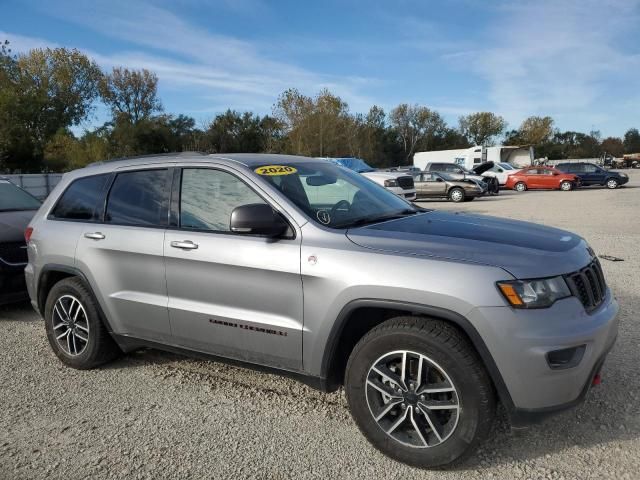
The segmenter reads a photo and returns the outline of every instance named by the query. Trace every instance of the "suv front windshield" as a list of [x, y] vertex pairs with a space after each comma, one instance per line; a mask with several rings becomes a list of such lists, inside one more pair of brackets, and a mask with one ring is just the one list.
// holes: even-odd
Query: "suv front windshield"
[[5, 180], [0, 180], [0, 212], [5, 211], [37, 210], [40, 206], [40, 201], [20, 188]]
[[417, 213], [418, 209], [396, 195], [357, 173], [326, 161], [290, 163], [284, 165], [271, 165], [254, 168], [254, 172], [277, 189], [297, 206], [315, 222], [331, 228], [345, 228], [372, 223]]

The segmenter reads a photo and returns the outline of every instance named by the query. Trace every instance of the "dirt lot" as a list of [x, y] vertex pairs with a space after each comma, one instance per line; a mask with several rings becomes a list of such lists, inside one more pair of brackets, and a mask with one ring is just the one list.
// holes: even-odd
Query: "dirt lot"
[[98, 370], [80, 372], [63, 367], [48, 348], [42, 323], [27, 305], [0, 307], [0, 479], [63, 478], [295, 478], [548, 479], [637, 479], [640, 474], [640, 328], [637, 317], [640, 312], [640, 172], [635, 171], [628, 187], [615, 191], [593, 188], [572, 192], [511, 192], [461, 205], [439, 202], [424, 203], [435, 208], [462, 210], [534, 221], [575, 231], [587, 238], [598, 253], [624, 258], [624, 262], [601, 261], [622, 308], [619, 340], [603, 369], [603, 385], [593, 389], [584, 405], [522, 433], [513, 435], [501, 419], [492, 438], [466, 466], [455, 471], [429, 472], [412, 469], [384, 457], [367, 444], [350, 418], [342, 392], [324, 395], [288, 379], [215, 363], [195, 361], [155, 351], [137, 352]]

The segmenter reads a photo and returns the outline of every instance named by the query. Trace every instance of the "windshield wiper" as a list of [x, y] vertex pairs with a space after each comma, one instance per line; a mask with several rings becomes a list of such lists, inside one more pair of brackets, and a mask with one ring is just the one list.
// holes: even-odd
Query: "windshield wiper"
[[333, 225], [334, 228], [349, 228], [357, 226], [363, 226], [368, 224], [372, 224], [395, 219], [401, 218], [419, 213], [419, 210], [410, 209], [406, 209], [392, 214], [387, 215], [367, 216], [363, 217], [341, 224]]

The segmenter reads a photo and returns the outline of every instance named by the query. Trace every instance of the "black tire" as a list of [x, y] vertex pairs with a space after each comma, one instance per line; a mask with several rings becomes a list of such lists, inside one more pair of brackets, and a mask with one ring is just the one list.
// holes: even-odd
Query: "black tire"
[[[490, 432], [494, 422], [496, 406], [495, 393], [488, 375], [478, 355], [463, 335], [454, 327], [442, 321], [417, 317], [397, 317], [381, 324], [366, 334], [354, 348], [348, 361], [345, 377], [345, 391], [351, 412], [358, 426], [367, 439], [380, 451], [391, 458], [416, 467], [431, 468], [460, 463], [473, 453]], [[370, 393], [380, 395], [367, 382], [368, 376], [378, 374], [370, 368], [390, 351], [394, 353], [406, 350], [426, 356], [445, 372], [455, 388], [459, 407], [455, 426], [441, 443], [421, 448], [405, 444], [390, 436], [376, 420], [368, 402]], [[424, 413], [418, 412], [416, 418], [427, 417]], [[391, 420], [399, 419], [402, 412], [390, 412], [399, 415]], [[406, 411], [415, 407], [402, 407]], [[422, 437], [413, 435], [414, 440]]]
[[618, 188], [619, 184], [618, 180], [614, 178], [609, 178], [608, 180], [607, 178], [606, 184], [607, 188], [612, 189], [614, 189]]
[[[55, 354], [65, 365], [78, 369], [90, 369], [114, 359], [119, 355], [121, 351], [105, 327], [101, 310], [93, 295], [82, 280], [77, 277], [70, 277], [62, 280], [54, 285], [50, 291], [44, 308], [45, 327], [49, 343]], [[54, 308], [59, 299], [72, 297], [80, 303], [85, 313], [88, 332], [80, 332], [88, 338], [83, 345], [83, 350], [74, 356], [64, 349], [56, 338], [61, 329], [54, 332], [54, 321], [58, 321], [60, 317], [54, 316]]]
[[448, 194], [448, 198], [452, 201], [457, 203], [462, 202], [465, 200], [465, 194], [464, 189], [458, 187], [454, 187], [449, 190]]
[[514, 190], [519, 192], [523, 192], [527, 190], [528, 188], [525, 182], [519, 182], [514, 185]]

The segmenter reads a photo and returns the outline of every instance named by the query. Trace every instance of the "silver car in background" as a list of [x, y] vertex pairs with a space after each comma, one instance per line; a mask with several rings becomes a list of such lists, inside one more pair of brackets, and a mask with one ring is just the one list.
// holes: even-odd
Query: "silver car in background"
[[81, 369], [93, 368], [124, 353], [146, 346], [236, 362], [293, 376], [323, 391], [333, 391], [343, 385], [351, 412], [359, 428], [374, 446], [394, 459], [420, 467], [435, 467], [463, 461], [491, 431], [498, 401], [503, 404], [514, 426], [521, 426], [582, 401], [616, 339], [618, 306], [606, 282], [597, 258], [585, 240], [572, 233], [525, 222], [419, 208], [356, 173], [324, 161], [291, 156], [247, 154], [220, 155], [176, 154], [121, 160], [90, 166], [67, 174], [39, 210], [26, 231], [29, 261], [25, 273], [32, 304], [44, 317], [47, 337], [55, 354], [66, 365]]

